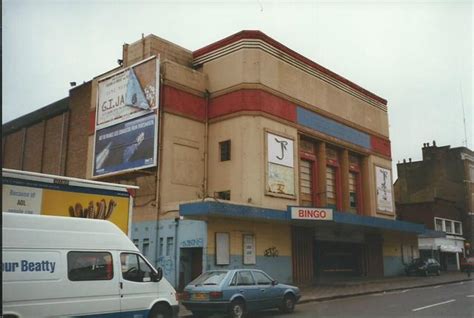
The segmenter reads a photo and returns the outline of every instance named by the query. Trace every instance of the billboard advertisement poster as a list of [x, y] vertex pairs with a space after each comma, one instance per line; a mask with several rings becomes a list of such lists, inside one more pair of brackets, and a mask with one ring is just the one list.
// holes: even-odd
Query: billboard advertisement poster
[[268, 132], [266, 132], [267, 160], [267, 183], [266, 190], [268, 194], [277, 194], [293, 196], [295, 195], [294, 168], [294, 143], [293, 139], [288, 138]]
[[392, 191], [391, 170], [387, 169], [381, 167], [375, 166], [376, 188], [377, 206], [377, 210], [388, 213], [394, 213], [392, 195]]
[[42, 201], [42, 189], [35, 188], [31, 187], [17, 186], [13, 185], [3, 184], [2, 187], [2, 212], [10, 212], [26, 214], [40, 214]]
[[151, 167], [156, 165], [157, 143], [157, 114], [153, 114], [137, 118], [105, 128], [96, 132], [95, 139], [94, 164], [94, 176], [98, 176], [125, 171]]
[[43, 194], [42, 215], [65, 216], [99, 219], [105, 219], [117, 225], [124, 233], [128, 233], [129, 205], [129, 197], [111, 195], [99, 193], [87, 193], [60, 191], [48, 189], [44, 189]]
[[2, 181], [3, 198], [2, 203], [2, 208], [3, 212], [8, 212], [32, 214], [98, 219], [110, 221], [119, 227], [123, 232], [127, 234], [129, 229], [130, 199], [128, 191], [117, 191], [106, 189], [71, 185], [52, 182], [38, 181], [31, 179], [12, 178], [3, 176]]
[[101, 129], [151, 112], [158, 107], [159, 95], [159, 59], [154, 57], [120, 71], [106, 78], [99, 80], [98, 85], [97, 114], [96, 129]]

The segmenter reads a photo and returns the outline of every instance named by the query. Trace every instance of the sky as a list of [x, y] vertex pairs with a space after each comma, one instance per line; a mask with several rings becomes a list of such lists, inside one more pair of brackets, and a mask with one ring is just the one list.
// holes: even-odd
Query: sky
[[154, 34], [193, 51], [242, 30], [259, 30], [295, 51], [387, 100], [394, 176], [396, 180], [396, 163], [404, 159], [421, 160], [421, 149], [424, 143], [436, 140], [437, 145], [466, 146], [473, 150], [473, 0], [399, 0], [269, 1], [260, 0], [196, 1], [46, 0], [2, 0], [2, 124], [68, 96], [71, 82], [82, 83], [117, 66], [117, 59], [122, 58], [122, 44], [138, 41], [142, 34]]

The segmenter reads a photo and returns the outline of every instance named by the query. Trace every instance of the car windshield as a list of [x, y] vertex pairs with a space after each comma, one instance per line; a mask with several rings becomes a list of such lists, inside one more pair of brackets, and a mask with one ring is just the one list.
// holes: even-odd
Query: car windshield
[[202, 274], [190, 283], [192, 285], [218, 285], [224, 278], [227, 275], [228, 271], [210, 271], [212, 272], [207, 272]]

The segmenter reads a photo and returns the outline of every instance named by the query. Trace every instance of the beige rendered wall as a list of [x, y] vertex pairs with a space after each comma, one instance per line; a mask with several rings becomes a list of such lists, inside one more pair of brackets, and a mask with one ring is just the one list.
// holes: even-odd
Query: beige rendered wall
[[[284, 210], [290, 205], [294, 205], [299, 201], [285, 198], [269, 196], [265, 195], [266, 152], [265, 147], [265, 128], [274, 133], [294, 138], [295, 144], [294, 154], [295, 170], [295, 189], [298, 189], [297, 166], [297, 130], [293, 127], [284, 125], [278, 122], [259, 116], [251, 116], [245, 115], [224, 120], [210, 124], [209, 131], [209, 195], [212, 196], [214, 192], [231, 190], [231, 202], [255, 205], [262, 207]], [[220, 162], [219, 142], [231, 139], [231, 160]]]
[[385, 137], [389, 136], [387, 112], [380, 109], [322, 80], [278, 59], [271, 55], [259, 49], [243, 49], [203, 64], [203, 72], [209, 76], [209, 92], [214, 93], [219, 93], [232, 87], [245, 83], [260, 84], [304, 103], [309, 107], [337, 119], [352, 123], [356, 127], [374, 132]]
[[164, 117], [162, 122], [163, 134], [162, 138], [163, 142], [161, 151], [162, 155], [159, 157], [161, 173], [161, 187], [160, 191], [161, 201], [161, 213], [163, 218], [174, 217], [174, 213], [167, 213], [170, 211], [178, 211], [180, 202], [194, 200], [203, 198], [204, 156], [204, 140], [205, 124], [168, 113], [164, 113]]

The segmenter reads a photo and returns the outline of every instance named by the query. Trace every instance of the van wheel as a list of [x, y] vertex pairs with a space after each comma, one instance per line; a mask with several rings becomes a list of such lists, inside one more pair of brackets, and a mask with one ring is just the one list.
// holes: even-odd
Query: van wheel
[[157, 304], [159, 305], [154, 306], [150, 313], [149, 318], [171, 318], [172, 316], [170, 308], [168, 306], [161, 304]]
[[279, 308], [281, 312], [286, 313], [290, 313], [294, 311], [295, 305], [295, 297], [291, 295], [285, 295], [283, 301], [280, 306]]
[[233, 300], [229, 308], [229, 317], [232, 318], [241, 318], [245, 317], [245, 305], [242, 301], [238, 300]]

